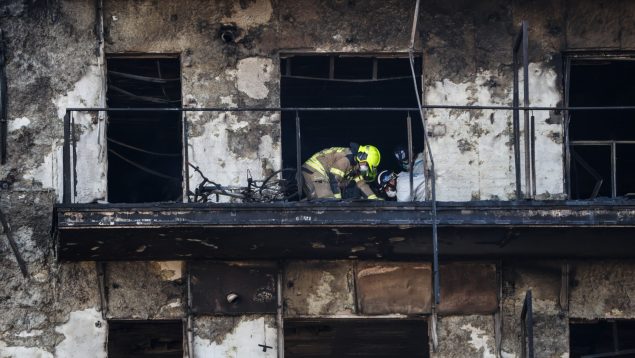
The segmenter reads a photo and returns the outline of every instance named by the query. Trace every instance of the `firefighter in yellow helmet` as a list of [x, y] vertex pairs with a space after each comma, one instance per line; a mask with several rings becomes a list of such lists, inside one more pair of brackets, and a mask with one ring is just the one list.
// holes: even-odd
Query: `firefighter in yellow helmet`
[[379, 199], [365, 181], [365, 178], [371, 178], [376, 175], [378, 166], [380, 162], [380, 151], [372, 145], [359, 145], [352, 142], [350, 148], [342, 147], [334, 147], [325, 149], [315, 154], [306, 161], [302, 167], [304, 182], [304, 191], [308, 199], [342, 199], [341, 189], [351, 180], [355, 181], [356, 185], [367, 199]]

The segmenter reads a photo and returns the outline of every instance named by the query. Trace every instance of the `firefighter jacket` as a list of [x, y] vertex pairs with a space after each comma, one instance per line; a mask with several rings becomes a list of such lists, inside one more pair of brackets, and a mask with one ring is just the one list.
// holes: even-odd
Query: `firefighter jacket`
[[336, 183], [339, 185], [333, 185], [335, 198], [341, 198], [341, 191], [340, 184], [350, 180], [354, 180], [356, 185], [365, 196], [369, 199], [376, 199], [377, 197], [370, 187], [364, 180], [361, 174], [356, 171], [354, 155], [350, 148], [340, 147], [331, 147], [323, 150], [315, 154], [304, 163], [314, 171], [325, 179], [332, 183]]

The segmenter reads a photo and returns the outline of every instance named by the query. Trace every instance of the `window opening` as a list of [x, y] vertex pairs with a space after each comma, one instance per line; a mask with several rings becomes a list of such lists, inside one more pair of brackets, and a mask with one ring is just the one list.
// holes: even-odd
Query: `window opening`
[[371, 357], [375, 358], [384, 357], [423, 358], [429, 358], [428, 333], [426, 320], [421, 319], [332, 319], [310, 320], [285, 320], [284, 327], [285, 358], [324, 357]]
[[[326, 107], [331, 108], [354, 107], [372, 107], [417, 108], [417, 102], [412, 90], [412, 78], [408, 57], [396, 57], [384, 58], [368, 56], [338, 55], [298, 55], [280, 59], [283, 72], [281, 80], [281, 107]], [[399, 145], [407, 146], [407, 112], [345, 111], [312, 112], [307, 111], [298, 113], [301, 123], [300, 127], [301, 141], [301, 162], [305, 161], [313, 154], [323, 149], [336, 146], [348, 147], [351, 142], [374, 145], [381, 151], [381, 161], [379, 171], [392, 170], [399, 172], [399, 165], [391, 152]], [[282, 112], [282, 159], [284, 167], [296, 167], [295, 112]], [[424, 145], [422, 124], [418, 113], [412, 112], [414, 155], [423, 151]], [[421, 58], [417, 56], [415, 67], [421, 77]]]
[[[601, 111], [571, 111], [570, 117], [569, 134], [570, 167], [569, 176], [571, 190], [570, 195], [571, 199], [588, 199], [598, 197], [613, 197], [635, 195], [635, 157], [635, 112], [626, 110], [614, 111], [609, 110]], [[635, 61], [621, 60], [574, 60], [570, 63], [569, 102], [570, 107], [593, 106], [635, 106], [635, 84], [632, 80], [635, 76]]]
[[158, 357], [165, 358], [183, 358], [183, 326], [182, 321], [109, 321], [108, 340], [108, 358], [127, 358], [131, 357], [140, 358], [154, 358]]
[[[180, 112], [157, 112], [153, 111], [131, 112], [109, 112], [107, 133], [108, 137], [108, 201], [115, 203], [134, 203], [145, 202], [178, 201], [182, 194], [182, 121]], [[107, 61], [107, 107], [118, 108], [154, 108], [181, 107], [180, 60], [174, 57], [149, 58], [109, 57]]]
[[583, 322], [570, 323], [570, 358], [614, 357], [635, 357], [635, 321], [629, 320], [616, 320], [614, 321], [603, 320], [599, 321]]

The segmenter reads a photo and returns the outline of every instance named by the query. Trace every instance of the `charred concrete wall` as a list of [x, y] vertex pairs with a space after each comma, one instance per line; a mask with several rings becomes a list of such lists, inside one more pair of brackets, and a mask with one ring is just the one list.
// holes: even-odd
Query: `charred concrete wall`
[[[61, 121], [65, 108], [105, 105], [105, 54], [178, 54], [181, 60], [183, 105], [190, 108], [279, 106], [279, 54], [291, 52], [316, 53], [407, 53], [413, 8], [410, 2], [397, 0], [366, 3], [339, 1], [191, 1], [169, 4], [153, 1], [103, 1], [102, 8], [89, 1], [24, 2], [15, 0], [3, 3], [2, 12], [7, 48], [7, 75], [9, 79], [9, 142], [10, 164], [1, 170], [18, 187], [61, 189]], [[551, 107], [562, 103], [562, 51], [588, 49], [632, 49], [634, 45], [627, 19], [634, 7], [626, 1], [591, 1], [573, 2], [492, 0], [483, 2], [449, 1], [423, 1], [416, 43], [424, 58], [424, 101], [431, 104], [510, 105], [512, 96], [511, 47], [521, 19], [528, 20], [530, 28], [530, 105]], [[513, 199], [515, 180], [510, 111], [429, 110], [427, 114], [432, 150], [436, 158], [439, 200]], [[280, 113], [187, 113], [189, 159], [221, 183], [240, 184], [248, 169], [257, 177], [280, 167]], [[102, 114], [76, 113], [78, 203], [106, 198], [105, 118]], [[535, 111], [537, 192], [541, 198], [562, 198], [564, 193], [563, 122], [560, 112]], [[225, 43], [221, 38], [221, 26], [235, 26], [234, 42]], [[199, 181], [198, 175], [190, 174], [191, 185]]]
[[[106, 265], [107, 301], [100, 304], [99, 278], [94, 263], [56, 264], [49, 234], [53, 203], [62, 197], [62, 118], [67, 107], [96, 107], [105, 105], [105, 55], [129, 53], [178, 53], [181, 59], [184, 107], [278, 106], [279, 102], [279, 52], [405, 52], [408, 46], [413, 6], [411, 1], [268, 0], [246, 1], [76, 1], [10, 0], [0, 3], [0, 24], [7, 47], [6, 70], [8, 81], [8, 164], [0, 166], [0, 179], [10, 182], [10, 189], [0, 191], [0, 201], [28, 267], [28, 277], [21, 276], [5, 240], [0, 240], [2, 286], [0, 290], [0, 355], [8, 357], [106, 357], [107, 319], [183, 319], [186, 299], [180, 263], [115, 263]], [[562, 103], [562, 50], [598, 49], [632, 50], [635, 46], [634, 5], [627, 1], [423, 1], [416, 45], [424, 54], [424, 93], [427, 104], [511, 104], [511, 45], [520, 19], [528, 19], [530, 26], [530, 104], [548, 106]], [[505, 357], [519, 356], [520, 347], [518, 318], [526, 288], [534, 289], [539, 356], [564, 357], [568, 351], [568, 319], [635, 318], [633, 299], [633, 262], [574, 262], [568, 312], [561, 301], [559, 262], [547, 269], [514, 265], [500, 267], [500, 349]], [[341, 317], [382, 314], [430, 315], [429, 264], [357, 263], [348, 261], [321, 263], [290, 262], [285, 279], [296, 283], [285, 289], [286, 317]], [[513, 199], [514, 176], [510, 112], [437, 110], [427, 112], [432, 147], [437, 166], [439, 200]], [[248, 168], [258, 177], [280, 167], [280, 118], [278, 113], [226, 113], [188, 114], [190, 160], [223, 184], [241, 183]], [[275, 318], [269, 314], [232, 317], [204, 316], [194, 322], [194, 355], [275, 355], [275, 349], [263, 354], [253, 342], [276, 342]], [[448, 311], [439, 320], [437, 357], [496, 356], [496, 314], [488, 310]], [[77, 133], [77, 203], [106, 198], [105, 116], [78, 112], [75, 118]], [[536, 112], [538, 193], [547, 198], [563, 196], [563, 123], [561, 112]], [[404, 299], [387, 308], [376, 297], [357, 294], [357, 287], [402, 292]], [[237, 27], [236, 42], [227, 44], [220, 39], [221, 25], [230, 23]], [[391, 279], [364, 281], [364, 277], [411, 277], [412, 281], [398, 285]], [[492, 263], [481, 271], [491, 274]], [[298, 282], [312, 283], [302, 288]]]

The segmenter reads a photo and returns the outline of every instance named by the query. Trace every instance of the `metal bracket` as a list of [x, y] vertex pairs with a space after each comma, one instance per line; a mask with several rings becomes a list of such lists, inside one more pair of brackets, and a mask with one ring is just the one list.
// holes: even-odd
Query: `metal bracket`
[[[284, 324], [283, 315], [284, 311], [283, 290], [283, 267], [282, 263], [278, 263], [277, 290], [277, 332], [278, 358], [284, 358]], [[268, 346], [267, 347], [266, 345], [262, 348], [265, 353]]]
[[2, 225], [3, 231], [6, 236], [12, 251], [14, 255], [19, 267], [22, 274], [24, 278], [28, 278], [28, 273], [27, 269], [26, 264], [19, 251], [16, 243], [13, 237], [11, 229], [7, 220], [2, 210], [0, 210], [0, 224]]
[[105, 278], [105, 263], [98, 261], [95, 262], [98, 281], [99, 292], [100, 300], [100, 309], [103, 320], [107, 320], [108, 304], [106, 295]]
[[431, 324], [430, 327], [430, 337], [432, 344], [432, 352], [437, 353], [438, 351], [438, 330], [436, 306], [434, 304], [432, 307], [432, 313], [430, 319]]
[[503, 325], [503, 290], [502, 267], [502, 260], [499, 260], [496, 266], [496, 276], [498, 291], [498, 311], [494, 315], [496, 356], [500, 358], [502, 355], [502, 347]]
[[521, 358], [534, 358], [534, 348], [533, 325], [532, 291], [528, 290], [525, 297], [521, 313], [521, 331], [522, 343]]
[[562, 311], [567, 312], [569, 311], [569, 305], [570, 267], [570, 263], [563, 263], [561, 268], [562, 276], [561, 286], [559, 298], [559, 304]]

